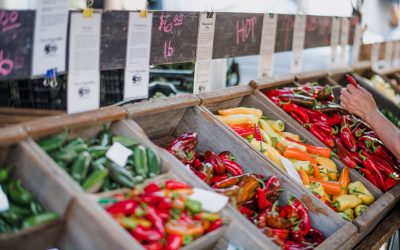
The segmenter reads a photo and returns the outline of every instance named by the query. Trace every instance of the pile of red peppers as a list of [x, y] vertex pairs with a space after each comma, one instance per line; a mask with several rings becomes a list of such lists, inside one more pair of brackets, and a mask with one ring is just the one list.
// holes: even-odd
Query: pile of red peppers
[[193, 192], [191, 187], [182, 182], [171, 179], [165, 181], [163, 184], [151, 183], [144, 187], [143, 191], [134, 190], [127, 195], [117, 195], [107, 200], [110, 204], [106, 207], [107, 212], [139, 242], [145, 249], [152, 250], [159, 250], [163, 249], [170, 250], [179, 249], [184, 246], [189, 244], [194, 240], [204, 235], [217, 229], [223, 225], [223, 221], [219, 213], [209, 213], [202, 211], [201, 202], [189, 199], [189, 195]]
[[[286, 206], [278, 206], [279, 193], [281, 190], [280, 182], [276, 176], [271, 176], [267, 177], [259, 174], [244, 173], [243, 168], [236, 162], [236, 158], [231, 152], [225, 151], [219, 154], [208, 151], [203, 154], [195, 151], [198, 142], [197, 133], [184, 133], [170, 143], [166, 148], [185, 164], [201, 179], [213, 188], [215, 192], [228, 196], [232, 204], [267, 236], [272, 238], [282, 249], [310, 249], [321, 243], [324, 239], [323, 234], [318, 230], [311, 227], [311, 221], [306, 207], [296, 198], [290, 197]], [[184, 155], [192, 157], [189, 164]]]
[[[331, 148], [335, 148], [335, 152], [345, 165], [351, 168], [358, 169], [370, 182], [383, 191], [386, 192], [398, 183], [400, 179], [400, 168], [396, 158], [383, 144], [379, 139], [374, 131], [371, 130], [370, 126], [360, 119], [344, 110], [341, 106], [332, 101], [335, 99], [330, 86], [321, 86], [309, 83], [299, 87], [288, 87], [266, 91], [265, 95], [277, 105], [292, 116], [297, 121], [306, 128], [317, 138], [327, 146]], [[347, 81], [357, 87], [356, 80], [347, 74]]]

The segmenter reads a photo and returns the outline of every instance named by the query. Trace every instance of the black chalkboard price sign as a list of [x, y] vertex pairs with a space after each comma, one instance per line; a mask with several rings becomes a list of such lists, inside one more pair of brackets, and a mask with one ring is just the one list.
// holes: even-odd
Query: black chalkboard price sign
[[261, 36], [263, 20], [263, 14], [237, 13], [217, 13], [216, 16], [215, 31], [213, 49], [213, 59], [240, 56], [254, 55], [259, 54], [260, 48]]
[[280, 14], [278, 15], [277, 26], [276, 35], [275, 52], [279, 52], [288, 51], [292, 49], [293, 38], [294, 24], [295, 16], [293, 15]]
[[0, 80], [29, 78], [31, 72], [32, 54], [33, 38], [35, 11], [9, 11], [1, 10], [0, 13]]
[[305, 41], [305, 45], [304, 48], [311, 48], [329, 46], [330, 44], [330, 40], [332, 24], [332, 17], [328, 16], [307, 16], [306, 25]]
[[150, 64], [155, 65], [174, 63], [178, 63], [195, 61], [196, 55], [197, 41], [199, 17], [199, 12], [171, 12], [167, 11], [165, 12], [155, 11], [153, 15]]

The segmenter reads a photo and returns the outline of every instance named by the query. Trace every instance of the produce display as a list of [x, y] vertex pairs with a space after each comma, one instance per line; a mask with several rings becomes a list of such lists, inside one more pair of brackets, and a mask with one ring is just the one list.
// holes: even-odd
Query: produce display
[[[288, 87], [266, 91], [265, 95], [307, 129], [312, 134], [327, 146], [335, 149], [336, 153], [346, 166], [357, 169], [372, 183], [383, 191], [387, 191], [397, 184], [400, 179], [398, 163], [396, 159], [377, 137], [376, 133], [362, 120], [346, 111], [339, 105], [333, 102], [334, 98], [330, 87], [307, 84], [300, 87]], [[351, 76], [347, 76], [349, 83], [357, 86], [356, 82]]]
[[395, 87], [390, 84], [390, 83], [385, 81], [381, 76], [377, 75], [373, 75], [370, 79], [364, 78], [363, 79], [364, 81], [379, 92], [390, 100], [392, 101], [399, 106], [400, 106], [400, 95], [396, 93]]
[[236, 158], [231, 152], [225, 151], [218, 154], [211, 151], [207, 151], [203, 154], [195, 150], [198, 142], [198, 138], [197, 133], [183, 133], [169, 144], [166, 149], [188, 167], [201, 179], [213, 188], [214, 191], [229, 197], [231, 204], [235, 207], [262, 231], [266, 236], [270, 237], [283, 249], [309, 249], [318, 245], [324, 240], [323, 234], [318, 230], [311, 227], [311, 221], [306, 207], [297, 199], [292, 197], [288, 200], [288, 204], [284, 206], [279, 206], [278, 201], [281, 186], [277, 176], [271, 176], [267, 177], [259, 174], [249, 173], [245, 173], [242, 167], [236, 162]]
[[[284, 122], [277, 120], [274, 121], [262, 116], [262, 110], [239, 107], [239, 108], [219, 110], [219, 118], [230, 126], [237, 133], [250, 141], [251, 145], [261, 152], [290, 175], [301, 179], [306, 188], [325, 203], [336, 211], [341, 212], [343, 207], [340, 203], [347, 202], [342, 196], [359, 196], [359, 192], [364, 191], [367, 198], [363, 205], [370, 205], [374, 200], [374, 196], [372, 196], [362, 183], [358, 182], [358, 184], [350, 183], [349, 173], [347, 168], [343, 169], [339, 176], [338, 169], [334, 161], [330, 159], [333, 154], [331, 148], [313, 146], [302, 142], [299, 136], [291, 133], [283, 132], [285, 128]], [[244, 123], [238, 123], [231, 117], [244, 116], [251, 113], [258, 114], [258, 124], [256, 119], [250, 120]], [[297, 173], [290, 170], [290, 166], [283, 166], [282, 157], [289, 159], [292, 163]], [[349, 220], [354, 219], [354, 216], [343, 217]], [[355, 206], [348, 209], [352, 210]], [[353, 185], [351, 189], [349, 185]]]
[[171, 250], [178, 249], [189, 244], [194, 240], [223, 226], [224, 222], [219, 213], [211, 213], [203, 211], [201, 203], [195, 200], [191, 200], [189, 196], [193, 191], [191, 187], [185, 183], [171, 179], [169, 179], [162, 183], [152, 182], [148, 184], [143, 188], [137, 188], [126, 194], [117, 194], [109, 198], [103, 199], [99, 201], [105, 208], [107, 212], [141, 244], [146, 249], [166, 249]]
[[31, 228], [35, 226], [48, 223], [59, 218], [58, 214], [51, 212], [47, 212], [38, 202], [31, 193], [22, 186], [20, 181], [9, 176], [9, 170], [6, 168], [0, 168], [0, 186], [7, 198], [9, 206], [7, 210], [0, 212], [0, 235], [3, 233], [10, 233], [17, 232], [21, 230]]
[[[142, 183], [144, 179], [156, 176], [160, 173], [160, 159], [156, 152], [150, 148], [146, 148], [134, 140], [124, 136], [116, 135], [111, 134], [105, 127], [96, 138], [86, 140], [80, 137], [75, 138], [71, 140], [67, 140], [68, 136], [68, 131], [42, 139], [38, 143], [41, 148], [48, 153], [55, 162], [71, 176], [74, 180], [80, 184], [85, 191], [92, 193], [116, 189], [124, 187], [132, 188], [136, 185]], [[124, 167], [121, 167], [106, 157], [106, 153], [114, 143], [119, 143], [131, 150], [133, 153], [129, 157]]]

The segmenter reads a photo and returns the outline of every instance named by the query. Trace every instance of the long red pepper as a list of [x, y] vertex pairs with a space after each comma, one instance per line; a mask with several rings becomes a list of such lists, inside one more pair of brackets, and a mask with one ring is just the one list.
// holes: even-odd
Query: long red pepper
[[399, 183], [399, 181], [397, 180], [395, 180], [391, 178], [387, 178], [385, 181], [385, 186], [386, 186], [388, 190], [395, 186], [395, 185]]
[[107, 212], [114, 215], [118, 214], [122, 214], [126, 216], [128, 216], [132, 214], [138, 206], [138, 204], [136, 201], [132, 200], [122, 200], [124, 201], [120, 201], [112, 205], [111, 207], [107, 208]]
[[215, 175], [211, 178], [210, 185], [213, 185], [214, 183], [222, 181], [228, 178], [228, 175], [226, 174], [222, 174], [224, 175]]
[[147, 250], [162, 250], [163, 248], [163, 244], [162, 246], [161, 242], [157, 241], [155, 241], [151, 243], [143, 244], [143, 247]]
[[380, 171], [378, 166], [377, 165], [377, 164], [371, 156], [370, 155], [369, 157], [366, 152], [361, 152], [361, 155], [367, 155], [366, 157], [364, 157], [362, 164], [365, 168], [369, 169], [373, 175], [376, 181], [378, 189], [379, 188], [386, 193], [387, 189], [387, 188], [385, 184], [385, 179], [381, 172]]
[[345, 116], [342, 116], [341, 127], [339, 136], [342, 141], [349, 151], [354, 152], [357, 150], [357, 146], [356, 141], [350, 129], [350, 126], [347, 121]]
[[213, 166], [214, 172], [221, 175], [225, 173], [225, 165], [219, 157], [214, 152], [210, 151], [206, 151], [204, 154], [204, 158], [206, 162], [208, 162]]
[[342, 143], [342, 142], [338, 137], [334, 137], [335, 142], [336, 146], [336, 152], [339, 157], [343, 162], [345, 165], [351, 168], [356, 168], [357, 164], [357, 163], [354, 159], [351, 153], [347, 151], [347, 150]]
[[224, 151], [218, 154], [218, 156], [219, 158], [224, 159], [228, 159], [234, 161], [236, 161], [236, 157], [230, 152], [228, 151]]
[[180, 248], [183, 244], [183, 240], [181, 236], [177, 235], [172, 235], [172, 234], [168, 236], [167, 241], [165, 247], [166, 250], [176, 250]]
[[147, 241], [153, 242], [151, 241], [157, 241], [161, 239], [162, 237], [162, 235], [157, 230], [153, 229], [148, 229], [142, 226], [143, 225], [138, 225], [131, 231], [132, 237], [133, 235], [135, 239]]
[[244, 137], [246, 137], [254, 134], [254, 129], [250, 128], [241, 128], [233, 127], [232, 129], [241, 136]]
[[355, 87], [356, 87], [357, 89], [358, 85], [355, 79], [351, 76], [347, 74], [346, 73], [346, 78], [348, 82], [349, 83]]
[[292, 112], [288, 113], [299, 123], [302, 125], [306, 122], [304, 121], [303, 121], [301, 117], [296, 113]]
[[302, 121], [307, 123], [310, 122], [310, 119], [306, 112], [299, 106], [295, 104], [291, 103], [287, 104], [282, 105], [282, 109], [286, 112], [290, 113], [292, 112], [296, 114], [300, 117]]
[[227, 159], [221, 159], [225, 166], [226, 170], [234, 176], [242, 175], [244, 172], [241, 166], [237, 163], [231, 160]]
[[364, 168], [360, 168], [359, 171], [361, 171], [364, 175], [364, 177], [368, 179], [373, 185], [379, 188], [379, 186], [373, 174], [370, 170], [371, 169]]
[[337, 132], [335, 130], [328, 125], [320, 122], [313, 122], [312, 124], [327, 135], [333, 135]]
[[162, 220], [159, 215], [158, 215], [156, 210], [152, 207], [151, 206], [147, 206], [146, 209], [146, 218], [149, 219], [155, 229], [162, 235], [164, 235], [165, 231], [164, 225]]
[[255, 125], [254, 128], [254, 132], [255, 138], [257, 141], [261, 141], [262, 139], [262, 138], [259, 127], [257, 126], [259, 125]]
[[258, 207], [262, 210], [267, 208], [268, 207], [272, 206], [272, 203], [268, 200], [267, 199], [267, 191], [265, 187], [263, 188], [258, 187], [256, 190], [256, 195]]
[[212, 222], [207, 230], [207, 233], [211, 232], [219, 228], [223, 225], [223, 223], [222, 219], [218, 219]]
[[293, 90], [287, 89], [273, 89], [275, 90], [271, 90], [264, 92], [266, 96], [270, 98], [273, 97], [279, 97], [281, 95], [288, 94], [292, 94], [294, 93]]
[[297, 199], [293, 197], [291, 197], [290, 201], [289, 199], [289, 204], [291, 204], [297, 213], [298, 217], [298, 218], [300, 221], [299, 227], [300, 229], [299, 233], [303, 236], [307, 235], [309, 232], [311, 228], [311, 220], [306, 207]]
[[171, 190], [181, 189], [185, 188], [189, 188], [191, 187], [187, 184], [179, 181], [173, 180], [168, 180], [166, 181], [165, 182], [165, 188]]
[[178, 137], [171, 142], [166, 148], [169, 151], [173, 154], [174, 154], [180, 150], [184, 152], [192, 150], [197, 146], [198, 141], [198, 137], [197, 133], [183, 133]]
[[304, 126], [309, 129], [310, 133], [314, 134], [313, 135], [327, 146], [331, 148], [334, 147], [334, 142], [331, 136], [326, 134], [319, 129], [315, 124], [305, 124]]

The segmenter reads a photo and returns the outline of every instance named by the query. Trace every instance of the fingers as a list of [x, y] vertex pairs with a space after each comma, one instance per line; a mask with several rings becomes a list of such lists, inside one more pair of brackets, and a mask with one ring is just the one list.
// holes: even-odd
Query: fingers
[[360, 86], [358, 85], [359, 87], [357, 88], [350, 84], [349, 83], [346, 87], [346, 88], [350, 93], [355, 94], [360, 94], [362, 93], [359, 89]]

